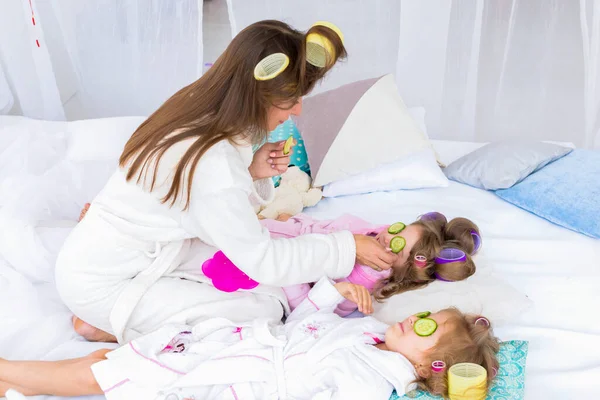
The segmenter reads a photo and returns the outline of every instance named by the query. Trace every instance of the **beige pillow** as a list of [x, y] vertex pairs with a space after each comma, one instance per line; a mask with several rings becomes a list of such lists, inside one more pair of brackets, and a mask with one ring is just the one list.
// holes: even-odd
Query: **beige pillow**
[[313, 179], [313, 185], [319, 187], [340, 179], [367, 171], [385, 163], [389, 163], [432, 146], [413, 118], [399, 95], [393, 75], [389, 74], [379, 78], [374, 78], [356, 82], [307, 98], [304, 102], [302, 115], [293, 118], [303, 138]]
[[495, 324], [501, 324], [509, 322], [518, 314], [531, 306], [533, 302], [525, 295], [487, 271], [478, 269], [476, 273], [466, 280], [457, 282], [449, 282], [435, 281], [424, 288], [396, 295], [382, 303], [375, 303], [374, 317], [390, 325], [403, 320], [409, 316], [422, 311], [428, 311], [435, 312], [448, 307], [455, 307], [463, 312], [483, 315]]

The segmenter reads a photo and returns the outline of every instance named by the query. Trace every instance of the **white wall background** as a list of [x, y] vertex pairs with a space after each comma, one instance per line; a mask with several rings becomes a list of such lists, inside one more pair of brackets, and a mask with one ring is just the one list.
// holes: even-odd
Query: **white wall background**
[[224, 49], [233, 35], [255, 20], [277, 17], [303, 30], [316, 20], [327, 19], [341, 25], [350, 54], [347, 63], [338, 66], [316, 92], [332, 88], [348, 82], [388, 73], [396, 73], [400, 93], [409, 106], [425, 106], [429, 133], [435, 138], [481, 141], [520, 138], [571, 141], [581, 147], [600, 148], [600, 0], [204, 0], [31, 0], [37, 24], [29, 24], [31, 11], [28, 1], [4, 1], [0, 7], [0, 112], [49, 119], [76, 119], [108, 116], [148, 114], [177, 89], [200, 76]]

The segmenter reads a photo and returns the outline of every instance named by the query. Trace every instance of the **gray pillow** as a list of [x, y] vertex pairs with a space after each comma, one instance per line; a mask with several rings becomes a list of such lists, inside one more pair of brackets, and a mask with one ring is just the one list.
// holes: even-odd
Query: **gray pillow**
[[479, 149], [460, 158], [446, 167], [443, 171], [449, 179], [475, 187], [488, 190], [505, 189], [510, 187], [521, 181], [534, 172], [542, 168], [546, 165], [570, 153], [573, 149], [553, 144], [542, 142], [521, 142], [507, 141], [487, 144]]

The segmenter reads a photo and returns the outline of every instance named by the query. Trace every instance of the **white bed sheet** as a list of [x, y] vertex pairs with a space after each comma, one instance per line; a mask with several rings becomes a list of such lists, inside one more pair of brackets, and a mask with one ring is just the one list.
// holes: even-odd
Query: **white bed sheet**
[[[496, 331], [501, 339], [524, 339], [530, 341], [526, 385], [526, 399], [551, 399], [592, 398], [600, 392], [600, 351], [597, 346], [600, 338], [600, 319], [596, 318], [597, 308], [600, 304], [600, 242], [561, 228], [510, 205], [490, 193], [452, 182], [449, 187], [362, 195], [324, 200], [306, 212], [318, 218], [332, 218], [345, 213], [352, 213], [375, 223], [390, 223], [398, 220], [409, 221], [424, 212], [434, 210], [444, 212], [448, 217], [463, 216], [473, 219], [481, 228], [485, 244], [477, 259], [478, 269], [489, 268], [497, 278], [502, 279], [528, 295], [534, 302], [534, 307], [511, 322], [497, 327]], [[52, 272], [54, 258], [68, 230], [63, 223], [54, 228], [50, 224], [37, 230], [39, 253], [31, 256], [32, 261], [29, 269], [18, 272], [0, 259], [0, 319], [2, 326], [0, 337], [0, 357], [16, 359], [58, 359], [81, 356], [107, 345], [85, 342], [73, 332], [70, 313], [61, 302], [52, 283]], [[482, 144], [434, 141], [436, 149], [447, 163]], [[23, 226], [17, 221], [0, 221], [0, 229], [20, 229], [33, 236], [30, 227]], [[52, 123], [35, 121], [31, 128], [37, 135], [39, 130], [51, 135]], [[86, 130], [104, 121], [81, 121]], [[6, 257], [14, 258], [20, 251], [16, 246]], [[62, 153], [66, 151], [60, 143], [53, 146]], [[28, 158], [37, 161], [37, 153]], [[130, 131], [128, 126], [121, 136]]]
[[[438, 210], [450, 217], [465, 216], [477, 222], [483, 234], [484, 246], [477, 259], [478, 268], [491, 268], [495, 276], [506, 281], [528, 295], [534, 302], [534, 307], [508, 324], [498, 326], [496, 331], [502, 340], [521, 339], [530, 341], [529, 354], [527, 362], [526, 399], [558, 399], [587, 398], [600, 392], [600, 352], [597, 347], [600, 340], [600, 320], [596, 316], [600, 298], [600, 242], [561, 228], [512, 206], [489, 193], [452, 182], [448, 188], [378, 193], [324, 200], [307, 212], [317, 218], [330, 218], [346, 213], [351, 213], [376, 223], [388, 223], [400, 220], [409, 221], [425, 211]], [[84, 342], [72, 331], [69, 312], [60, 302], [52, 283], [33, 283], [4, 263], [0, 263], [0, 316], [5, 327], [0, 343], [1, 355], [9, 358], [54, 359], [84, 355], [105, 345]], [[63, 226], [53, 234], [50, 228], [45, 229], [46, 237], [53, 240], [45, 240], [46, 250], [52, 252], [57, 251], [65, 231]]]
[[434, 210], [442, 212], [449, 218], [463, 216], [474, 220], [481, 229], [484, 245], [476, 260], [478, 268], [491, 268], [494, 276], [505, 281], [527, 295], [534, 303], [533, 307], [510, 322], [496, 327], [496, 333], [502, 340], [521, 339], [530, 341], [526, 373], [526, 399], [595, 399], [600, 393], [600, 320], [597, 315], [600, 304], [600, 242], [557, 226], [511, 205], [488, 192], [452, 182], [449, 187], [373, 194], [325, 200], [306, 212], [317, 218], [330, 218], [346, 213], [351, 213], [375, 223], [392, 223], [396, 221], [411, 221], [417, 215]]

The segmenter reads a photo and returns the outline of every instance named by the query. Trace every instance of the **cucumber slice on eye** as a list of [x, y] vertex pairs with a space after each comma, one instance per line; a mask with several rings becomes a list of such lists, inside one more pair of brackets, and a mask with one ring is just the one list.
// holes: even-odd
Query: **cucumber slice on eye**
[[397, 222], [389, 226], [388, 231], [388, 233], [393, 234], [395, 235], [405, 229], [406, 225], [404, 223], [400, 222]]
[[432, 335], [436, 331], [437, 327], [437, 323], [433, 319], [427, 318], [421, 318], [414, 322], [413, 329], [418, 336], [425, 337]]
[[406, 240], [403, 237], [399, 236], [395, 236], [390, 242], [390, 247], [393, 253], [398, 253], [403, 250], [406, 244]]
[[283, 154], [286, 155], [288, 155], [289, 154], [294, 142], [294, 140], [293, 136], [290, 136], [286, 141], [284, 144], [283, 150]]
[[423, 312], [420, 312], [414, 315], [418, 318], [425, 318], [429, 316], [430, 314], [431, 316], [431, 312], [427, 311]]

